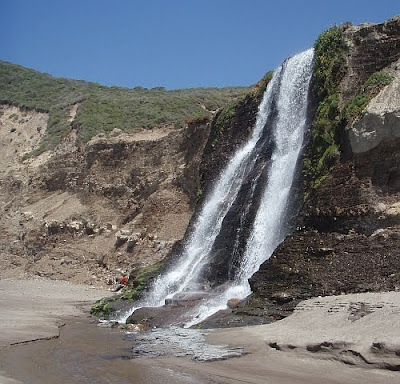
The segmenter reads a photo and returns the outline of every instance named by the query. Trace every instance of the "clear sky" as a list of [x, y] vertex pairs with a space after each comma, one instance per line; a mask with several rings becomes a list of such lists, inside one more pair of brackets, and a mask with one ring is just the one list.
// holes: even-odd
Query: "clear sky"
[[357, 24], [364, 22], [382, 22], [400, 13], [400, 0], [273, 0], [66, 0], [0, 0], [0, 60], [5, 60], [57, 76], [94, 81], [104, 85], [156, 87], [163, 86], [169, 89], [210, 86], [251, 85], [258, 81], [265, 72], [278, 66], [285, 58], [310, 47], [321, 32], [333, 25], [348, 21]]

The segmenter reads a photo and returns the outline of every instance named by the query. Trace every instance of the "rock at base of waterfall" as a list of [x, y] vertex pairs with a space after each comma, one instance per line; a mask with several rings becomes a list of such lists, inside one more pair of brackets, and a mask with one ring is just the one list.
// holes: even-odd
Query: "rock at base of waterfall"
[[238, 307], [241, 301], [241, 299], [237, 298], [232, 298], [227, 301], [227, 307], [230, 309], [234, 309]]
[[170, 298], [165, 299], [165, 305], [169, 306], [192, 307], [199, 304], [200, 301], [209, 298], [210, 294], [206, 292], [202, 291], [200, 292], [185, 292], [179, 293]]
[[289, 302], [293, 300], [294, 300], [294, 296], [290, 293], [285, 291], [277, 291], [279, 292], [275, 292], [272, 294], [270, 299], [274, 302], [278, 304], [288, 303]]
[[154, 328], [166, 328], [172, 326], [182, 326], [189, 321], [189, 316], [187, 312], [187, 307], [179, 306], [164, 306], [162, 307], [143, 307], [138, 309], [131, 315], [126, 319], [126, 324], [133, 324], [137, 325], [141, 324], [149, 329]]

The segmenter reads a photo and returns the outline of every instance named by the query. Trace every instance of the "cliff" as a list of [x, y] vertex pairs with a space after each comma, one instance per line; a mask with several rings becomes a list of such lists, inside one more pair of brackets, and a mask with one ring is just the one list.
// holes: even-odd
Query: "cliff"
[[0, 62], [0, 155], [2, 159], [0, 166], [0, 259], [2, 263], [0, 278], [10, 277], [39, 276], [101, 286], [114, 286], [120, 270], [140, 270], [164, 259], [183, 236], [193, 212], [200, 178], [199, 167], [210, 129], [209, 119], [218, 108], [248, 92], [247, 88], [197, 89], [177, 91], [109, 88], [95, 84], [56, 78], [4, 62]]
[[[337, 152], [329, 157], [322, 155], [317, 159], [323, 166], [325, 174], [321, 174], [311, 182], [305, 177], [305, 200], [299, 217], [297, 230], [278, 247], [272, 256], [251, 279], [251, 286], [254, 292], [251, 304], [259, 313], [268, 312], [275, 318], [284, 317], [299, 300], [312, 297], [346, 293], [400, 290], [399, 254], [400, 244], [400, 138], [400, 59], [400, 17], [396, 17], [384, 23], [376, 25], [346, 26], [342, 33], [343, 65], [337, 88], [338, 100], [333, 137]], [[320, 153], [315, 147], [321, 144], [311, 138], [305, 157], [305, 168], [310, 167], [310, 156]], [[320, 107], [329, 95], [317, 101]], [[317, 110], [316, 120], [322, 115]]]

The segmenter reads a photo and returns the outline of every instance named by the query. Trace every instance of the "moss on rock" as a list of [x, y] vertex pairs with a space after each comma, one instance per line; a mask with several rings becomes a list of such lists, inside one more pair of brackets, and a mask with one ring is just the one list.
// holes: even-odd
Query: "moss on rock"
[[102, 319], [108, 319], [111, 314], [115, 311], [112, 305], [112, 302], [116, 300], [115, 296], [110, 298], [103, 298], [99, 300], [92, 306], [90, 311], [91, 315], [98, 317]]
[[350, 102], [348, 102], [343, 112], [343, 116], [348, 122], [352, 122], [358, 117], [374, 96], [376, 96], [383, 87], [391, 83], [394, 77], [394, 76], [387, 72], [383, 71], [377, 71], [370, 76], [366, 81], [363, 86], [359, 94], [354, 97]]
[[312, 93], [317, 105], [315, 116], [312, 126], [312, 131], [310, 139], [310, 144], [304, 160], [303, 174], [307, 199], [315, 188], [319, 187], [328, 174], [329, 170], [336, 161], [339, 156], [340, 148], [340, 134], [343, 124], [339, 106], [339, 84], [346, 72], [345, 61], [345, 51], [346, 47], [343, 36], [344, 26], [334, 26], [320, 35], [314, 45], [315, 51]]

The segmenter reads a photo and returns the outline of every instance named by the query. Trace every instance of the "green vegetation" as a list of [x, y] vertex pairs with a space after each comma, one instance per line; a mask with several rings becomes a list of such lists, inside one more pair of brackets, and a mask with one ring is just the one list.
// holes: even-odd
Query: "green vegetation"
[[227, 106], [223, 108], [219, 114], [215, 123], [215, 126], [219, 135], [222, 135], [223, 133], [226, 129], [229, 123], [234, 116], [236, 111], [237, 103], [233, 102], [232, 102], [227, 105]]
[[210, 110], [215, 110], [225, 105], [230, 101], [245, 95], [250, 89], [245, 87], [227, 88], [199, 88], [168, 91], [161, 87], [154, 88], [149, 90], [139, 86], [133, 89], [114, 87], [107, 87], [82, 81], [58, 78], [16, 65], [0, 61], [0, 104], [10, 104], [49, 113], [50, 116], [46, 135], [37, 153], [54, 148], [71, 129], [71, 125], [68, 121], [70, 107], [79, 103], [79, 108], [72, 126], [77, 130], [82, 141], [86, 142], [99, 133], [110, 133], [115, 127], [127, 132], [134, 132], [141, 129], [151, 129], [158, 126], [167, 125], [182, 127], [185, 119], [205, 119], [211, 116]]
[[268, 84], [271, 80], [273, 75], [273, 71], [268, 71], [263, 77], [251, 90], [251, 91], [247, 93], [245, 97], [234, 100], [229, 103], [221, 110], [217, 116], [215, 123], [215, 127], [216, 133], [212, 143], [212, 146], [214, 149], [219, 141], [230, 128], [232, 124], [238, 108], [241, 103], [246, 103], [250, 99], [256, 99], [258, 102], [262, 97]]
[[372, 98], [385, 86], [389, 84], [393, 79], [393, 75], [390, 74], [384, 71], [379, 71], [372, 74], [367, 80], [364, 84], [362, 89], [360, 93], [351, 101], [347, 104], [344, 110], [344, 118], [350, 122], [355, 120], [360, 114]]
[[359, 94], [340, 110], [339, 105], [339, 84], [347, 70], [345, 64], [345, 52], [346, 48], [343, 36], [343, 32], [347, 25], [335, 26], [321, 34], [314, 45], [315, 51], [313, 85], [313, 93], [318, 105], [312, 128], [311, 143], [304, 159], [303, 173], [307, 200], [311, 192], [319, 187], [323, 181], [328, 175], [331, 168], [340, 156], [341, 135], [345, 126], [359, 115], [369, 102], [383, 87], [392, 81], [393, 76], [385, 72], [381, 71], [372, 74], [363, 86]]
[[91, 314], [100, 318], [104, 319], [108, 318], [110, 314], [114, 311], [110, 302], [115, 300], [114, 298], [108, 299], [110, 298], [104, 298], [99, 300], [91, 307], [90, 314], [91, 312]]
[[140, 269], [137, 274], [129, 279], [129, 283], [123, 290], [122, 294], [121, 299], [126, 300], [137, 300], [144, 291], [147, 290], [151, 282], [158, 276], [163, 265], [162, 263], [157, 263], [141, 269]]
[[268, 84], [271, 80], [273, 76], [274, 71], [268, 71], [258, 83], [254, 86], [253, 91], [253, 95], [258, 98], [261, 98], [263, 95], [266, 89]]
[[165, 264], [161, 262], [150, 266], [140, 269], [135, 276], [131, 275], [127, 286], [123, 288], [120, 294], [110, 297], [100, 299], [92, 306], [90, 311], [91, 315], [96, 316], [102, 319], [108, 319], [111, 314], [115, 312], [114, 303], [120, 300], [136, 300], [140, 298], [141, 294], [149, 288], [151, 282], [159, 275], [162, 268]]
[[303, 172], [306, 189], [308, 191], [318, 187], [327, 175], [339, 153], [339, 140], [338, 138], [342, 124], [339, 107], [339, 98], [338, 87], [341, 80], [346, 72], [345, 63], [345, 45], [343, 37], [344, 26], [334, 26], [320, 35], [314, 45], [315, 51], [313, 85], [313, 93], [318, 102], [318, 106], [313, 124], [310, 148], [304, 159], [304, 165]]

